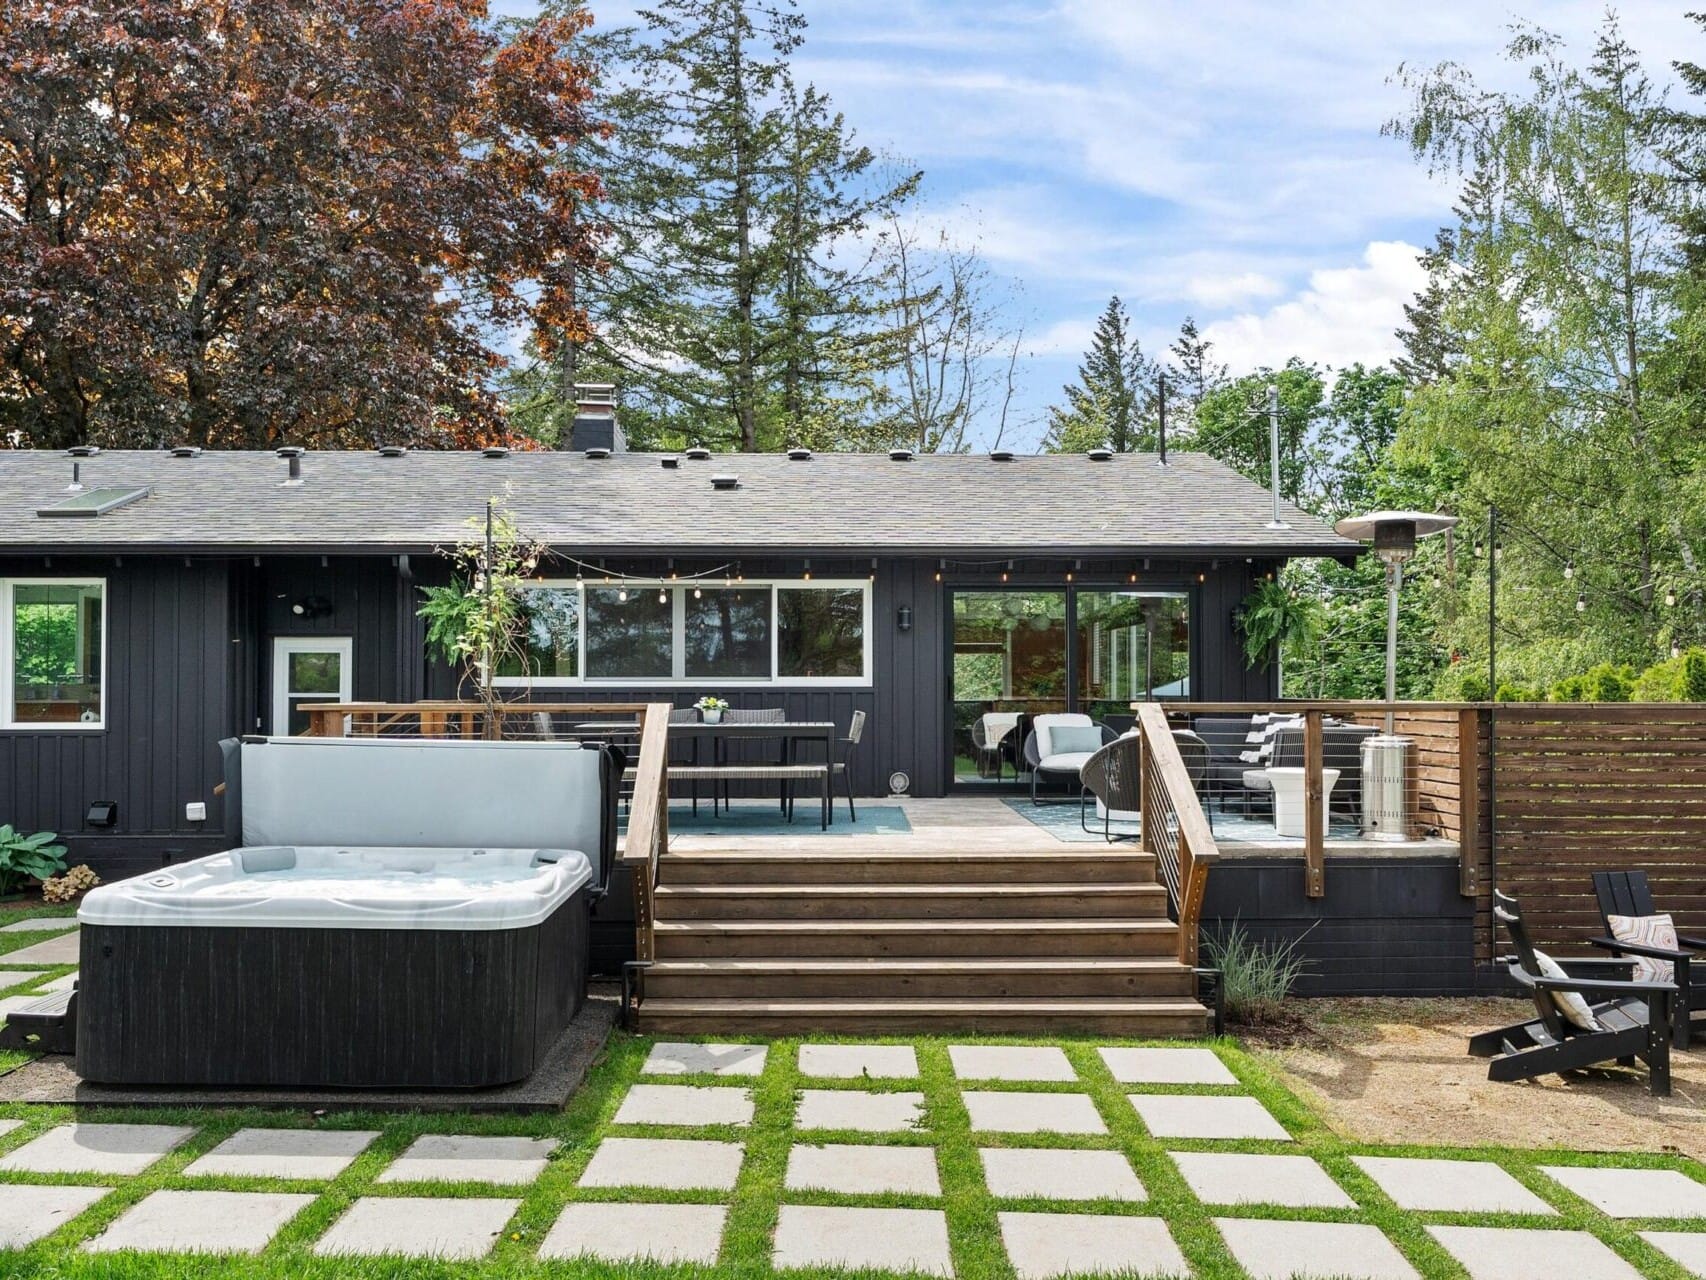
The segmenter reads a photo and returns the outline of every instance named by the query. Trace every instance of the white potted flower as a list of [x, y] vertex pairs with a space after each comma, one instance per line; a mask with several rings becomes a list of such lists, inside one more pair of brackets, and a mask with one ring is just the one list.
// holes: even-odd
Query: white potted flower
[[727, 701], [714, 696], [707, 695], [698, 700], [694, 705], [700, 712], [705, 723], [712, 724], [720, 723], [723, 715], [730, 705]]

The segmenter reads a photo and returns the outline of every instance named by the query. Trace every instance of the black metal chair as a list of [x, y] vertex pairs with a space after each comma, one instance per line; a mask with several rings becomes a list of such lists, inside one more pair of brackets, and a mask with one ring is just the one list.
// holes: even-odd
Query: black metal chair
[[[765, 708], [751, 709], [729, 708], [722, 713], [722, 724], [753, 724], [786, 723], [787, 713], [783, 708]], [[729, 764], [729, 739], [720, 737], [715, 740], [714, 762], [721, 767]], [[788, 741], [782, 737], [778, 742], [777, 754], [774, 763], [778, 767], [788, 765]], [[782, 780], [779, 809], [791, 816], [789, 786], [787, 780]], [[729, 782], [726, 778], [721, 784], [723, 808], [730, 808]], [[713, 789], [714, 812], [716, 812], [716, 785]]]
[[[687, 735], [683, 739], [671, 742], [670, 763], [672, 767], [697, 765], [699, 761], [699, 738], [695, 735]], [[698, 723], [701, 717], [698, 709], [693, 707], [671, 709], [668, 724]], [[698, 792], [698, 779], [689, 776], [692, 813], [697, 816]], [[685, 748], [685, 758], [678, 758], [675, 753], [677, 747]]]
[[1001, 748], [1001, 741], [990, 742], [988, 735], [988, 724], [984, 715], [980, 714], [971, 721], [970, 732], [974, 763], [979, 777], [986, 779], [992, 777], [999, 782], [1002, 778], [1004, 758]]
[[1657, 914], [1645, 870], [1595, 872], [1592, 877], [1605, 936], [1588, 940], [1590, 944], [1608, 951], [1617, 956], [1638, 956], [1671, 963], [1677, 992], [1673, 1008], [1673, 1037], [1676, 1047], [1686, 1049], [1690, 1046], [1696, 1005], [1701, 1009], [1700, 1019], [1706, 1021], [1706, 975], [1692, 971], [1691, 962], [1706, 949], [1706, 938], [1677, 934], [1678, 949], [1673, 950], [1619, 940], [1613, 936], [1609, 916], [1645, 917]]
[[[1605, 975], [1628, 974], [1631, 962], [1617, 959], [1552, 961], [1550, 973], [1530, 942], [1516, 900], [1495, 890], [1495, 914], [1509, 932], [1517, 953], [1503, 959], [1511, 976], [1530, 993], [1538, 1017], [1531, 1021], [1480, 1033], [1469, 1040], [1468, 1053], [1489, 1059], [1488, 1078], [1495, 1081], [1512, 1081], [1585, 1068], [1612, 1060], [1630, 1067], [1638, 1057], [1649, 1065], [1649, 1091], [1655, 1096], [1670, 1095], [1671, 1006], [1677, 987], [1672, 983], [1632, 981]], [[1562, 997], [1570, 992], [1589, 999], [1588, 1009], [1599, 1029], [1580, 1026], [1567, 1015]]]
[[855, 753], [861, 741], [868, 715], [862, 710], [855, 710], [852, 714], [848, 734], [839, 741], [842, 748], [839, 759], [831, 763], [832, 772], [844, 778], [851, 822], [857, 822], [851, 765]]

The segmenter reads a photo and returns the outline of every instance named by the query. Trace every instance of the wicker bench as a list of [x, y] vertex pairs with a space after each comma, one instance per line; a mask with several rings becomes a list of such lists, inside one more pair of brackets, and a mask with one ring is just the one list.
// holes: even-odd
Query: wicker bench
[[[746, 781], [817, 782], [820, 790], [820, 826], [826, 830], [831, 820], [830, 765], [821, 763], [790, 764], [741, 763], [712, 765], [671, 765], [668, 770], [668, 779], [691, 782], [710, 781], [714, 785], [727, 781]], [[786, 797], [788, 816], [792, 820], [793, 802], [791, 793]], [[631, 777], [635, 770], [629, 769], [628, 773]]]

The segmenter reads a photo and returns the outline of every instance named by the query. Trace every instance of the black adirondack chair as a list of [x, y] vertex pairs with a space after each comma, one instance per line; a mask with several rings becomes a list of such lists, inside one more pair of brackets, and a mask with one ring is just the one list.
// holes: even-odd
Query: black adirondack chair
[[1706, 973], [1691, 971], [1691, 961], [1699, 952], [1706, 952], [1706, 938], [1677, 935], [1678, 950], [1671, 950], [1620, 941], [1612, 936], [1608, 917], [1612, 915], [1639, 917], [1657, 915], [1645, 870], [1595, 872], [1592, 877], [1606, 936], [1589, 940], [1591, 944], [1621, 956], [1642, 956], [1672, 962], [1677, 990], [1673, 1005], [1673, 1037], [1676, 1047], [1686, 1049], [1690, 1046], [1695, 1007], [1700, 1008], [1702, 1021], [1706, 1021]]
[[[1470, 1055], [1490, 1058], [1488, 1078], [1495, 1081], [1512, 1081], [1580, 1069], [1613, 1060], [1630, 1067], [1638, 1058], [1648, 1063], [1650, 1092], [1655, 1096], [1670, 1096], [1671, 1001], [1676, 990], [1674, 983], [1624, 981], [1609, 975], [1629, 972], [1630, 961], [1614, 959], [1558, 961], [1569, 976], [1558, 978], [1543, 975], [1514, 898], [1495, 892], [1495, 913], [1508, 929], [1517, 953], [1504, 959], [1513, 978], [1531, 993], [1538, 1017], [1531, 1021], [1478, 1034], [1469, 1041]], [[1585, 997], [1603, 1030], [1583, 1030], [1564, 1017], [1554, 993], [1575, 992]]]

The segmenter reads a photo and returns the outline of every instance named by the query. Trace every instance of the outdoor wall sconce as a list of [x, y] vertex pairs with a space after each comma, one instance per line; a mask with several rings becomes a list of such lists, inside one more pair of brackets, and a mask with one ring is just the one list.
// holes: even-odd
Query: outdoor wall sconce
[[97, 801], [89, 804], [85, 817], [85, 824], [94, 827], [110, 828], [116, 825], [118, 805], [112, 801]]
[[334, 613], [334, 604], [328, 599], [321, 596], [308, 596], [294, 602], [291, 607], [292, 615], [306, 620], [329, 616]]
[[908, 632], [912, 629], [913, 613], [911, 605], [900, 605], [897, 611], [897, 627], [902, 632]]

